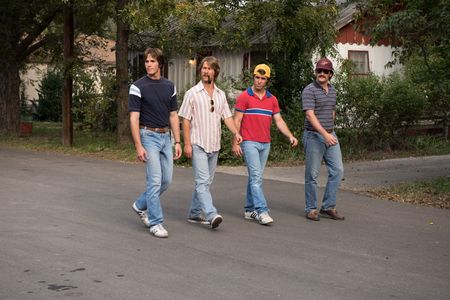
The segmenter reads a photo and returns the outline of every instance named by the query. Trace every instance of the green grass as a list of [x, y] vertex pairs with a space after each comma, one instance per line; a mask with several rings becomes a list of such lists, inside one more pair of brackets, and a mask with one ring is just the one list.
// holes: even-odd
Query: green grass
[[387, 188], [371, 190], [369, 193], [383, 199], [412, 204], [417, 205], [450, 209], [450, 176], [445, 177], [440, 177], [433, 180], [399, 184]]
[[33, 122], [33, 131], [30, 136], [22, 137], [15, 137], [0, 135], [0, 145], [24, 149], [39, 151], [46, 151], [55, 152], [73, 155], [80, 155], [122, 161], [135, 161], [135, 151], [132, 143], [125, 145], [117, 145], [115, 133], [107, 132], [94, 132], [87, 130], [74, 130], [73, 135], [73, 147], [64, 147], [62, 144], [62, 127], [61, 123], [43, 122]]
[[[88, 130], [74, 130], [74, 140], [73, 147], [62, 147], [62, 123], [42, 122], [33, 122], [33, 134], [27, 137], [15, 137], [0, 135], [0, 145], [39, 151], [50, 151], [74, 155], [80, 155], [115, 160], [135, 162], [135, 151], [132, 142], [125, 145], [117, 145], [115, 133], [108, 132], [95, 132]], [[340, 139], [344, 161], [373, 160], [401, 157], [435, 155], [450, 154], [450, 142], [439, 137], [423, 136], [412, 138], [410, 137], [403, 139], [397, 150], [370, 151], [370, 146], [347, 139], [344, 133]], [[299, 146], [295, 148], [290, 147], [288, 140], [277, 130], [272, 135], [272, 143], [268, 166], [290, 166], [302, 164], [304, 159], [303, 148], [301, 141], [301, 136], [296, 136], [299, 140]], [[231, 154], [231, 134], [224, 127], [222, 141], [222, 149], [219, 155], [219, 164], [224, 165], [241, 165], [245, 163]], [[184, 157], [176, 162], [179, 165], [189, 165], [189, 160]]]

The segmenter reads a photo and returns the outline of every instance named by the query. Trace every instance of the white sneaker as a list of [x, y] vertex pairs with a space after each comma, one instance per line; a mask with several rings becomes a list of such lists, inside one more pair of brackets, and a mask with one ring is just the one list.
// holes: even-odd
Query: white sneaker
[[168, 231], [164, 228], [162, 224], [158, 224], [156, 225], [155, 225], [150, 228], [150, 232], [155, 236], [161, 238], [167, 238], [168, 236]]
[[146, 211], [141, 211], [143, 210], [138, 209], [135, 203], [133, 203], [132, 208], [136, 213], [138, 215], [142, 222], [146, 227], [150, 227], [150, 223], [148, 219], [148, 216]]
[[252, 220], [256, 220], [257, 215], [258, 215], [256, 211], [245, 211], [244, 216], [245, 219]]
[[264, 212], [259, 214], [255, 211], [251, 211], [251, 212], [246, 211], [244, 214], [244, 218], [249, 220], [253, 220], [257, 221], [261, 224], [263, 225], [267, 225], [274, 222], [273, 221], [273, 220], [267, 212]]
[[217, 228], [222, 221], [223, 221], [223, 217], [220, 215], [219, 214], [215, 215], [212, 219], [211, 218], [210, 225], [212, 229]]
[[267, 225], [274, 222], [273, 221], [273, 220], [267, 212], [259, 213], [256, 219], [260, 222], [259, 223], [263, 225]]

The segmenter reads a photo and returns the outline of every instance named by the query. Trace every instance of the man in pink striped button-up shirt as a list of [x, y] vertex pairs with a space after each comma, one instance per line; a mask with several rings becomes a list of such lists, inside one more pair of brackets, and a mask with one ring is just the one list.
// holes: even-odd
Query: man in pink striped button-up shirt
[[200, 82], [185, 93], [184, 99], [178, 114], [183, 118], [183, 129], [184, 147], [185, 155], [192, 160], [195, 184], [195, 189], [193, 193], [192, 200], [188, 216], [188, 222], [193, 223], [208, 224], [212, 228], [216, 228], [222, 222], [223, 217], [217, 213], [217, 209], [213, 206], [213, 200], [210, 191], [210, 186], [212, 182], [217, 164], [218, 154], [221, 143], [221, 120], [223, 119], [225, 124], [234, 135], [236, 142], [240, 143], [242, 139], [233, 121], [231, 112], [224, 92], [215, 85], [215, 81], [219, 75], [220, 69], [218, 61], [215, 57], [209, 56], [203, 59], [199, 65], [201, 77]]

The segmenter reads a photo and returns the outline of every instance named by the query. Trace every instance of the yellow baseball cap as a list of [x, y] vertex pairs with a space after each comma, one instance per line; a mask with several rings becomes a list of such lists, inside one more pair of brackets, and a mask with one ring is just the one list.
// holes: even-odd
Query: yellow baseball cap
[[270, 72], [271, 74], [270, 67], [268, 65], [264, 64], [260, 64], [256, 66], [253, 73], [255, 75], [259, 75], [264, 76], [268, 78], [270, 78]]

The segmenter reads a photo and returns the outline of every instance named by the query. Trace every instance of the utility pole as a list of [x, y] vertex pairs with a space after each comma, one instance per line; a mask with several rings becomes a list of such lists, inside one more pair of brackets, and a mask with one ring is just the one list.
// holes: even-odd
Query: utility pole
[[63, 101], [62, 105], [63, 109], [63, 136], [62, 138], [63, 146], [72, 147], [73, 141], [73, 131], [72, 108], [73, 79], [72, 73], [73, 59], [74, 32], [73, 17], [73, 0], [68, 0], [64, 6], [64, 80]]

